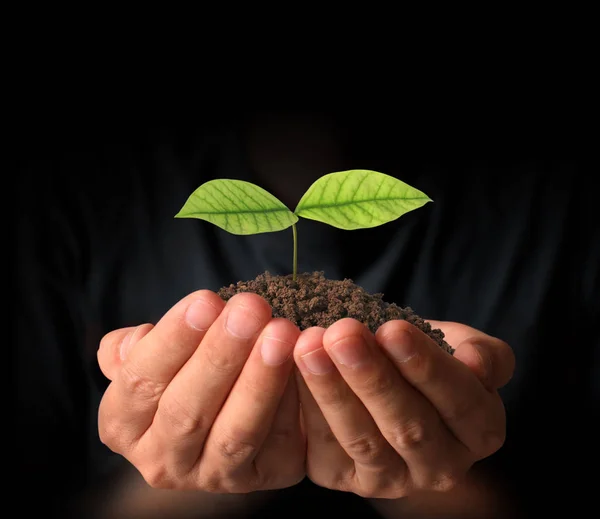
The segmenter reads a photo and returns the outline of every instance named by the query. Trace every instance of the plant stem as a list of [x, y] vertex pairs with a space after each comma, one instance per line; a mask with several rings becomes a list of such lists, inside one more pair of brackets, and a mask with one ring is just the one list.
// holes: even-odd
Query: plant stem
[[297, 248], [298, 250], [297, 243], [297, 233], [296, 224], [292, 224], [293, 238], [293, 281], [296, 281], [297, 277]]

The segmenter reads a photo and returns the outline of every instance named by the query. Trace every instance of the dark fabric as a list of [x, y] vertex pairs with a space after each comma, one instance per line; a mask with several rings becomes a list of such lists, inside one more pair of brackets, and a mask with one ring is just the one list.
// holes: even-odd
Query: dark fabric
[[[600, 377], [598, 341], [600, 240], [589, 167], [584, 167], [577, 150], [522, 140], [477, 147], [477, 131], [443, 139], [438, 135], [421, 145], [424, 127], [415, 133], [401, 127], [348, 133], [347, 162], [396, 176], [427, 193], [435, 202], [379, 228], [348, 232], [303, 219], [298, 225], [300, 271], [323, 270], [329, 278], [350, 278], [371, 292], [384, 292], [386, 300], [410, 307], [424, 317], [463, 322], [506, 340], [516, 350], [517, 368], [513, 381], [502, 391], [508, 414], [507, 445], [477, 468], [492, 474], [521, 512], [546, 512], [561, 506], [576, 507], [593, 499], [581, 471], [595, 446]], [[238, 119], [209, 119], [195, 125], [120, 128], [113, 136], [85, 127], [91, 133], [66, 132], [30, 154], [18, 186], [17, 323], [15, 378], [18, 411], [15, 423], [19, 474], [48, 509], [59, 508], [85, 490], [114, 480], [124, 462], [98, 442], [96, 411], [107, 382], [97, 367], [96, 352], [100, 338], [111, 329], [155, 321], [183, 296], [199, 288], [213, 289], [266, 271], [283, 275], [291, 270], [292, 231], [252, 236], [233, 236], [205, 222], [172, 218], [195, 188], [211, 178], [255, 179], [248, 162]], [[270, 508], [275, 517], [291, 509], [318, 517], [314, 502], [329, 502], [337, 512], [368, 510], [361, 497], [322, 490], [307, 482], [279, 493]]]

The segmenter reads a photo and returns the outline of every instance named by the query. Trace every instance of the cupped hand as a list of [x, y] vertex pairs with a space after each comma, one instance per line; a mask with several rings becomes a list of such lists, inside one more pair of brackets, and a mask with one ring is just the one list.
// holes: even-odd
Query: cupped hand
[[131, 462], [151, 486], [161, 488], [194, 489], [212, 492], [243, 492], [288, 487], [304, 478], [305, 444], [300, 427], [298, 395], [292, 371], [294, 365], [292, 352], [300, 332], [289, 320], [272, 318], [270, 306], [255, 294], [238, 294], [225, 303], [213, 292], [202, 290], [189, 295], [171, 308], [155, 326], [146, 324], [133, 328], [116, 330], [103, 337], [98, 354], [100, 368], [111, 382], [104, 395], [99, 410], [99, 432], [102, 442]]
[[364, 497], [381, 498], [397, 498], [407, 496], [417, 490], [449, 490], [460, 482], [475, 462], [491, 455], [501, 447], [505, 439], [505, 411], [497, 389], [508, 382], [514, 369], [514, 358], [511, 348], [501, 340], [459, 323], [430, 322], [446, 333], [448, 342], [456, 349], [454, 356], [448, 354], [423, 332], [404, 320], [385, 323], [374, 336], [364, 325], [352, 319], [342, 319], [326, 330], [316, 327], [302, 331], [293, 353], [299, 370], [298, 383], [305, 433], [307, 437], [307, 475], [317, 484], [332, 489], [353, 492]]

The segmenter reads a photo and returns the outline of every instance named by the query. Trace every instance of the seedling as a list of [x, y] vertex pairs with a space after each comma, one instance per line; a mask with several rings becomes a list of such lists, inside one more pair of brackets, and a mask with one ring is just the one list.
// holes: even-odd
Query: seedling
[[249, 182], [230, 179], [217, 179], [206, 182], [194, 191], [175, 217], [203, 219], [233, 234], [247, 235], [279, 231], [292, 227], [293, 237], [293, 281], [297, 279], [297, 258], [298, 242], [296, 224], [300, 217], [315, 220], [345, 230], [352, 230], [375, 227], [393, 221], [408, 212], [421, 207], [432, 200], [422, 192], [391, 176], [371, 170], [349, 170], [325, 175], [314, 182], [303, 196], [293, 213], [286, 205], [264, 189]]

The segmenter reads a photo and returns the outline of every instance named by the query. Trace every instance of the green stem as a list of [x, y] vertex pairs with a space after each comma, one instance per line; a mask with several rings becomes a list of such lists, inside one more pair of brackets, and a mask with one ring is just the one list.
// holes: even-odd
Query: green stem
[[293, 249], [293, 281], [296, 281], [297, 277], [297, 233], [296, 224], [292, 224], [293, 238], [293, 244], [294, 242]]

